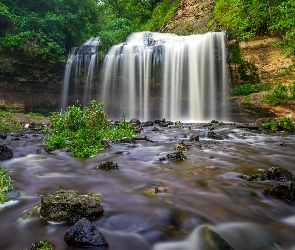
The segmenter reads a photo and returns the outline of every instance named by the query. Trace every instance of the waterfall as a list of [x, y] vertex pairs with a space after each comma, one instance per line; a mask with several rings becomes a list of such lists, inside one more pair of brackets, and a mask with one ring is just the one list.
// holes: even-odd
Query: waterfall
[[[69, 54], [67, 62], [65, 67], [63, 89], [63, 94], [61, 107], [64, 111], [68, 105], [73, 103], [77, 100], [80, 100], [83, 104], [87, 104], [91, 99], [91, 94], [93, 91], [93, 80], [94, 76], [97, 71], [97, 57], [99, 41], [99, 38], [91, 38], [79, 47], [72, 49]], [[81, 99], [81, 89], [82, 88], [83, 96]]]
[[226, 100], [228, 93], [228, 84], [226, 40], [225, 34], [221, 32], [206, 33], [201, 35], [179, 36], [172, 34], [145, 32], [140, 32], [130, 35], [126, 42], [112, 47], [105, 58], [103, 66], [103, 79], [98, 91], [98, 100], [104, 104], [104, 108], [109, 118], [117, 119], [124, 113], [128, 119], [136, 117], [141, 120], [157, 119], [164, 118], [174, 121], [178, 120], [187, 121], [200, 121], [212, 119], [227, 119]]

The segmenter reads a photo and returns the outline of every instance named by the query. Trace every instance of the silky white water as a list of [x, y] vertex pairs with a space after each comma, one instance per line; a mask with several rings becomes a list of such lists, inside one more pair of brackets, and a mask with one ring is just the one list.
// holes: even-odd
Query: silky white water
[[202, 35], [180, 36], [172, 34], [143, 32], [132, 34], [126, 42], [112, 47], [104, 60], [102, 85], [98, 90], [98, 100], [102, 102], [109, 117], [116, 118], [124, 113], [128, 119], [135, 117], [142, 120], [165, 118], [171, 120], [198, 121], [212, 119], [227, 119], [226, 99], [228, 95], [228, 79], [226, 41], [226, 35], [221, 32], [207, 33]]

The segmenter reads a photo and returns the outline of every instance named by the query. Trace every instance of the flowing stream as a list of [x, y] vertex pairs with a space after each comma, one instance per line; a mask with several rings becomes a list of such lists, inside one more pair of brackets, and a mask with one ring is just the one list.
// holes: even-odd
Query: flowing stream
[[[31, 135], [18, 141], [12, 140], [10, 135], [2, 142], [12, 148], [15, 157], [0, 163], [9, 169], [15, 189], [13, 200], [0, 206], [0, 249], [7, 250], [24, 249], [37, 240], [47, 240], [54, 245], [56, 250], [69, 249], [81, 249], [66, 246], [63, 240], [64, 234], [74, 224], [68, 223], [49, 223], [40, 218], [38, 212], [24, 219], [20, 218], [33, 207], [40, 203], [42, 195], [46, 195], [61, 188], [78, 190], [80, 194], [94, 193], [101, 194], [101, 203], [105, 210], [102, 216], [92, 222], [101, 232], [109, 244], [109, 250], [151, 249], [158, 250], [185, 249], [207, 249], [206, 228], [210, 228], [220, 235], [233, 249], [295, 249], [295, 206], [287, 201], [264, 196], [262, 192], [264, 188], [274, 185], [274, 181], [251, 182], [237, 178], [238, 173], [250, 175], [271, 167], [282, 167], [295, 174], [295, 135], [285, 136], [279, 133], [274, 135], [259, 133], [238, 128], [232, 124], [215, 125], [215, 133], [223, 135], [225, 140], [215, 140], [204, 137], [208, 129], [201, 124], [186, 124], [180, 127], [160, 128], [156, 131], [151, 127], [145, 127], [141, 135], [155, 142], [139, 140], [136, 144], [116, 143], [102, 151], [95, 157], [88, 159], [74, 158], [67, 152], [56, 151], [51, 154], [42, 154], [43, 136], [35, 137]], [[158, 160], [168, 152], [174, 151], [174, 144], [183, 142], [190, 147], [185, 153], [187, 160], [180, 161]], [[96, 169], [99, 164], [110, 159], [118, 164], [119, 170], [105, 171]], [[200, 141], [189, 141], [191, 134], [200, 135]]]

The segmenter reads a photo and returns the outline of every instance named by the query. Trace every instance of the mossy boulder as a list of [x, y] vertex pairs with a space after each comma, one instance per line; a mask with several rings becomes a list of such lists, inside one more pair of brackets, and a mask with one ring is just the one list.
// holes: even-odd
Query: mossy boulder
[[46, 221], [61, 222], [76, 222], [83, 218], [87, 218], [88, 220], [92, 220], [100, 215], [104, 212], [103, 208], [100, 203], [100, 199], [94, 196], [83, 195], [79, 195], [78, 191], [72, 190], [59, 190], [61, 191], [56, 191], [46, 196], [42, 197], [41, 204], [40, 214]]
[[273, 197], [285, 199], [291, 201], [289, 202], [294, 202], [295, 200], [295, 183], [293, 182], [288, 183], [290, 184], [285, 183], [283, 184], [279, 184], [275, 186], [267, 188], [263, 191], [264, 194], [269, 196], [273, 196]]

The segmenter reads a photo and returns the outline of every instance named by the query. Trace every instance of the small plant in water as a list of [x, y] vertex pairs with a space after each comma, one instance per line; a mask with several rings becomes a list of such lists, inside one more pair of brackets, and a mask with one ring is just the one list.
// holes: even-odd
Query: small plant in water
[[[30, 248], [27, 250], [53, 250], [54, 248], [48, 241], [44, 241], [42, 240], [31, 244]], [[26, 250], [28, 249], [23, 249]]]
[[283, 118], [272, 120], [274, 121], [267, 122], [262, 125], [262, 128], [266, 130], [267, 131], [271, 132], [284, 131], [288, 133], [291, 133], [295, 131], [295, 124], [291, 119], [287, 117], [283, 117]]
[[8, 193], [13, 187], [10, 176], [8, 173], [8, 170], [0, 165], [0, 205], [8, 200], [9, 200]]
[[102, 104], [94, 100], [92, 100], [89, 107], [85, 106], [83, 108], [79, 102], [74, 105], [70, 106], [63, 112], [54, 112], [49, 118], [51, 122], [51, 128], [46, 132], [45, 139], [45, 145], [56, 148], [69, 148], [75, 157], [88, 157], [95, 156], [98, 152], [104, 148], [100, 141], [105, 140], [114, 140], [134, 136], [135, 132], [131, 125], [125, 121], [125, 116], [122, 117], [118, 126], [114, 124], [109, 123], [103, 110], [102, 109]]

